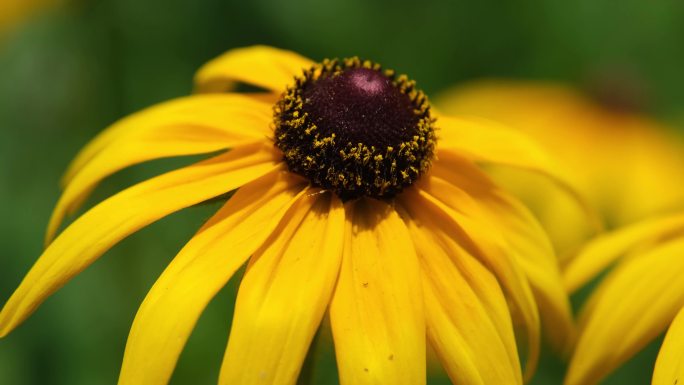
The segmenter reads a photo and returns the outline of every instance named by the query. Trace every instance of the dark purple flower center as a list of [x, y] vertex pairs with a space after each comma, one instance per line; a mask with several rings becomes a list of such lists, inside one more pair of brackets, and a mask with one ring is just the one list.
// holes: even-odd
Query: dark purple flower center
[[310, 84], [303, 90], [304, 106], [303, 111], [311, 117], [311, 122], [317, 126], [320, 133], [326, 137], [334, 133], [341, 142], [362, 143], [369, 146], [382, 147], [395, 146], [412, 138], [416, 133], [417, 123], [420, 117], [413, 113], [414, 106], [408, 96], [395, 87], [389, 79], [378, 71], [365, 68], [353, 68], [345, 71], [337, 76], [328, 76]]
[[345, 199], [367, 196], [378, 198], [390, 198], [412, 183], [428, 169], [434, 152], [435, 138], [427, 99], [421, 91], [415, 89], [415, 83], [404, 76], [395, 76], [393, 71], [383, 71], [377, 64], [353, 58], [342, 61], [327, 60], [305, 72], [303, 77], [297, 77], [294, 86], [289, 88], [275, 107], [275, 145], [283, 151], [284, 159], [291, 170], [306, 177], [315, 185], [332, 190]]

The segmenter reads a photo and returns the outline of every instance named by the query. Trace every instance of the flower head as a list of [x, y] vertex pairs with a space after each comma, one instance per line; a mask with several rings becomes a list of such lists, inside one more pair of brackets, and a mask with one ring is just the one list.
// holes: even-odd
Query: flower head
[[355, 58], [339, 61], [327, 60], [305, 71], [303, 76], [297, 78], [294, 86], [289, 88], [276, 105], [275, 122], [275, 144], [282, 152], [289, 169], [305, 177], [315, 184], [333, 192], [344, 199], [361, 197], [390, 198], [415, 182], [429, 167], [434, 154], [436, 140], [428, 100], [406, 76], [396, 77], [392, 70], [382, 71], [380, 65]]
[[[543, 231], [526, 208], [490, 180], [475, 162], [499, 163], [555, 175], [556, 171], [537, 148], [515, 133], [489, 122], [434, 115], [423, 93], [407, 78], [360, 59], [327, 60], [317, 64], [292, 52], [266, 47], [236, 49], [206, 64], [195, 78], [200, 94], [157, 105], [113, 124], [80, 152], [65, 175], [64, 190], [49, 224], [44, 252], [0, 313], [0, 336], [4, 336], [26, 319], [46, 298], [126, 236], [175, 211], [236, 191], [220, 210], [186, 244], [151, 288], [132, 325], [121, 369], [120, 384], [167, 384], [183, 346], [206, 305], [244, 263], [248, 264], [237, 296], [235, 313], [219, 380], [223, 384], [294, 384], [309, 345], [327, 311], [330, 318], [342, 384], [384, 383], [413, 385], [425, 383], [425, 350], [429, 342], [455, 383], [520, 384], [522, 377], [511, 313], [527, 339], [527, 375], [533, 373], [538, 353], [541, 321], [555, 326], [548, 329], [551, 341], [561, 348], [572, 331], [570, 314], [553, 251]], [[206, 160], [144, 181], [110, 197], [83, 214], [55, 238], [64, 216], [75, 211], [102, 179], [127, 166], [156, 158], [219, 152]], [[267, 92], [248, 94], [225, 92], [237, 81], [265, 88]]]

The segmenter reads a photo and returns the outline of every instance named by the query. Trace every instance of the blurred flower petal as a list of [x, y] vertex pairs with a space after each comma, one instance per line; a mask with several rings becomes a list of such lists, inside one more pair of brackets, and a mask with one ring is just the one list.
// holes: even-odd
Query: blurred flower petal
[[684, 231], [684, 213], [675, 215], [643, 221], [631, 226], [625, 227], [608, 234], [600, 236], [586, 244], [578, 255], [572, 258], [564, 270], [563, 277], [566, 290], [573, 292], [580, 288], [629, 251], [641, 247], [646, 246], [673, 235], [680, 234]]
[[594, 385], [630, 358], [658, 335], [664, 331], [684, 304], [684, 257], [684, 239], [678, 239], [664, 244], [645, 253], [624, 261], [610, 273], [595, 292], [591, 304], [582, 315], [582, 322], [580, 337], [568, 370], [565, 385]]

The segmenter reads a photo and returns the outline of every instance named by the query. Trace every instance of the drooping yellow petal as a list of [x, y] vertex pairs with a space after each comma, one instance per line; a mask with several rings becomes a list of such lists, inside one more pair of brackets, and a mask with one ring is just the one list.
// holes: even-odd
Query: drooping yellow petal
[[593, 304], [582, 317], [583, 321], [580, 337], [568, 370], [565, 385], [594, 385], [664, 331], [684, 304], [684, 257], [684, 239], [678, 239], [664, 244], [643, 254], [626, 260], [613, 270], [594, 294]]
[[[527, 336], [528, 352], [524, 378], [529, 379], [535, 371], [539, 356], [540, 340], [540, 320], [535, 300], [527, 279], [514, 256], [510, 254], [505, 241], [497, 231], [493, 231], [492, 225], [485, 225], [451, 208], [447, 204], [432, 196], [430, 192], [417, 188], [405, 190], [400, 198], [400, 202], [412, 216], [423, 215], [441, 224], [442, 230], [469, 253], [477, 258], [494, 273], [511, 300], [514, 310], [520, 314]], [[465, 200], [459, 201], [460, 205], [472, 204], [472, 200]], [[430, 187], [426, 183], [420, 187]]]
[[439, 218], [423, 216], [424, 222], [400, 211], [408, 225], [421, 265], [428, 340], [443, 364], [453, 383], [469, 385], [482, 384], [522, 384], [522, 374], [510, 315], [505, 298], [495, 277], [483, 266], [450, 238], [439, 224]]
[[[186, 103], [179, 101], [174, 104], [174, 109], [164, 107], [165, 113], [160, 116], [156, 108], [151, 109], [148, 115], [136, 115], [142, 118], [124, 120], [121, 125], [111, 129], [119, 132], [118, 136], [105, 145], [76, 171], [68, 174], [68, 183], [51, 216], [45, 240], [47, 245], [52, 240], [65, 215], [75, 212], [99, 182], [123, 168], [150, 160], [174, 156], [206, 153], [266, 140], [265, 128], [269, 126], [271, 119], [271, 106], [255, 101], [250, 98], [238, 95], [221, 95], [209, 97], [196, 97], [203, 100], [203, 104], [198, 105], [196, 100], [185, 99]], [[188, 111], [188, 105], [195, 106], [194, 110]]]
[[684, 213], [670, 216], [643, 221], [634, 225], [625, 227], [608, 234], [598, 237], [584, 246], [581, 252], [570, 261], [563, 271], [563, 279], [567, 292], [574, 292], [630, 250], [643, 246], [646, 246], [661, 239], [665, 239], [684, 230]]
[[238, 190], [218, 213], [214, 215], [180, 252], [161, 275], [144, 300], [133, 323], [126, 347], [119, 381], [119, 385], [134, 384], [159, 385], [168, 383], [182, 349], [206, 305], [228, 281], [239, 267], [256, 251], [273, 232], [287, 211], [305, 191], [306, 182], [290, 173], [280, 170], [276, 170], [247, 184]]
[[235, 384], [295, 384], [308, 349], [328, 306], [338, 275], [341, 261], [345, 221], [343, 204], [331, 193], [314, 193], [302, 198], [286, 217], [273, 235], [252, 258], [239, 289], [231, 332], [218, 383], [228, 385]]
[[439, 115], [438, 120], [439, 151], [438, 158], [444, 153], [451, 152], [475, 161], [514, 167], [535, 172], [550, 178], [565, 193], [572, 197], [579, 207], [586, 215], [590, 225], [599, 230], [602, 225], [598, 215], [576, 191], [568, 176], [568, 172], [555, 162], [538, 144], [517, 131], [491, 121], [474, 117], [470, 118], [443, 116]]
[[426, 383], [426, 348], [422, 290], [418, 260], [405, 225], [394, 210], [388, 204], [368, 199], [347, 204], [347, 211], [344, 252], [340, 274], [330, 307], [330, 314], [341, 384], [346, 385], [376, 384], [417, 385]]
[[528, 278], [539, 309], [545, 334], [556, 351], [566, 352], [573, 341], [574, 327], [569, 300], [562, 284], [559, 266], [551, 243], [543, 229], [531, 212], [517, 200], [499, 188], [493, 183], [469, 161], [446, 153], [433, 167], [430, 180], [421, 185], [433, 195], [452, 209], [459, 212], [484, 226], [492, 226], [497, 229], [506, 243], [506, 249], [518, 262]]
[[244, 48], [233, 49], [210, 61], [201, 67], [195, 75], [196, 89], [200, 92], [223, 92], [230, 89], [235, 83], [240, 82], [264, 88], [279, 93], [285, 91], [286, 86], [294, 82], [294, 75], [300, 75], [303, 69], [309, 69], [314, 63], [310, 60], [294, 52], [267, 46], [253, 46]]
[[272, 146], [252, 145], [235, 149], [227, 153], [182, 169], [170, 172], [136, 185], [104, 201], [87, 212], [67, 228], [43, 253], [6, 304], [0, 313], [0, 337], [6, 335], [32, 313], [42, 301], [80, 272], [120, 240], [143, 227], [171, 213], [230, 191], [279, 167], [278, 156]]
[[652, 385], [672, 385], [684, 382], [684, 307], [679, 312], [674, 321], [670, 326], [660, 351], [657, 359], [653, 376]]
[[[179, 140], [184, 138], [194, 142], [203, 136], [197, 130], [210, 130], [212, 136], [219, 135], [213, 131], [220, 131], [224, 133], [221, 140], [233, 143], [241, 142], [247, 139], [262, 139], [271, 136], [269, 125], [272, 115], [272, 103], [252, 95], [234, 94], [214, 94], [210, 95], [197, 95], [175, 99], [155, 105], [121, 119], [103, 131], [83, 148], [69, 166], [62, 180], [62, 185], [66, 187], [82, 168], [104, 149], [114, 146], [120, 146], [132, 139], [137, 141], [139, 137], [151, 139], [148, 132], [159, 133], [174, 127], [179, 131], [174, 137]], [[180, 130], [184, 126], [188, 130]]]
[[117, 140], [97, 154], [76, 173], [66, 186], [52, 213], [45, 236], [45, 245], [49, 244], [53, 239], [65, 216], [76, 212], [98, 184], [107, 177], [127, 167], [150, 160], [168, 157], [208, 153], [263, 140], [259, 139], [238, 138], [231, 140], [226, 138], [222, 132], [207, 127], [175, 126], [169, 127], [160, 127], [160, 130], [142, 133], [134, 137], [128, 136], [121, 140]]

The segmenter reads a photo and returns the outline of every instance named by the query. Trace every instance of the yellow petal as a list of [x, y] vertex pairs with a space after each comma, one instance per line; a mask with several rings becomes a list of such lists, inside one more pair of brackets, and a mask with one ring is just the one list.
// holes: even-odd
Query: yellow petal
[[[219, 95], [210, 97], [194, 97], [205, 101], [200, 105], [197, 100], [185, 99], [186, 103], [180, 101], [174, 102], [174, 109], [161, 107], [154, 108], [146, 115], [136, 115], [141, 119], [125, 119], [120, 125], [110, 129], [119, 131], [119, 135], [105, 145], [76, 171], [67, 174], [68, 183], [51, 216], [46, 235], [46, 245], [51, 242], [65, 215], [75, 212], [100, 181], [123, 168], [150, 160], [166, 157], [206, 153], [266, 140], [264, 129], [269, 126], [271, 119], [271, 106], [237, 95]], [[161, 116], [158, 111], [159, 108], [165, 111]]]
[[422, 290], [418, 261], [406, 227], [395, 211], [388, 204], [368, 199], [348, 203], [343, 257], [339, 280], [330, 306], [330, 314], [341, 385], [375, 384], [418, 385], [426, 383], [426, 350]]
[[294, 82], [294, 76], [302, 74], [302, 70], [310, 68], [314, 63], [310, 60], [294, 52], [267, 46], [253, 46], [244, 48], [233, 49], [207, 63], [197, 71], [195, 78], [196, 89], [200, 92], [222, 92], [228, 90], [236, 83], [244, 83], [264, 88], [279, 93], [285, 91], [286, 86]]
[[[452, 208], [432, 195], [428, 184], [421, 184], [421, 188], [407, 189], [400, 198], [402, 204], [412, 216], [423, 215], [439, 222], [441, 229], [469, 253], [477, 258], [492, 271], [512, 301], [513, 307], [520, 315], [527, 335], [528, 351], [525, 373], [525, 379], [531, 378], [538, 362], [540, 342], [540, 322], [536, 303], [527, 278], [514, 257], [510, 255], [505, 241], [498, 232], [492, 230], [492, 225], [485, 225]], [[459, 196], [466, 197], [465, 193], [450, 197], [447, 193], [446, 198], [458, 200], [456, 207], [460, 206], [473, 205], [472, 199], [458, 199]], [[449, 189], [452, 193], [457, 194], [457, 189]], [[427, 191], [421, 190], [428, 187]]]
[[594, 294], [593, 304], [582, 317], [583, 321], [580, 337], [567, 373], [565, 385], [590, 385], [598, 383], [601, 379], [623, 363], [664, 331], [684, 304], [684, 282], [681, 278], [684, 274], [684, 238], [669, 242], [647, 252], [624, 261], [612, 271]]
[[574, 292], [630, 250], [640, 247], [647, 246], [652, 243], [679, 233], [684, 229], [684, 213], [670, 216], [643, 221], [631, 226], [625, 227], [608, 234], [599, 237], [585, 245], [580, 253], [569, 261], [563, 272], [564, 284], [568, 292]]
[[257, 250], [272, 233], [287, 211], [306, 190], [304, 180], [284, 171], [276, 170], [240, 188], [218, 213], [214, 215], [169, 264], [145, 298], [132, 325], [125, 351], [119, 384], [167, 384], [183, 347], [206, 305], [227, 282], [248, 257]]
[[531, 212], [517, 200], [495, 185], [470, 162], [453, 156], [445, 156], [434, 163], [429, 183], [425, 184], [426, 189], [452, 209], [458, 211], [484, 226], [492, 226], [499, 230], [501, 237], [506, 241], [506, 249], [518, 262], [528, 279], [538, 305], [545, 334], [554, 348], [560, 352], [567, 352], [573, 343], [574, 325], [569, 300], [562, 284], [558, 261], [550, 241], [541, 226]]
[[479, 118], [471, 118], [439, 116], [437, 123], [439, 140], [439, 159], [445, 153], [452, 152], [475, 161], [514, 167], [535, 172], [548, 177], [557, 184], [562, 191], [572, 197], [579, 207], [586, 215], [590, 225], [597, 229], [601, 228], [601, 221], [598, 215], [577, 192], [570, 180], [567, 172], [551, 158], [547, 154], [538, 144], [519, 132], [494, 122]]
[[295, 384], [308, 349], [328, 306], [338, 275], [341, 261], [344, 230], [344, 207], [337, 197], [329, 193], [313, 193], [304, 198], [289, 212], [273, 235], [252, 258], [239, 289], [230, 336], [219, 379], [219, 384]]
[[684, 382], [684, 307], [679, 312], [674, 321], [670, 326], [657, 359], [653, 376], [652, 385], [672, 385]]
[[[268, 125], [272, 116], [272, 103], [251, 95], [231, 94], [219, 94], [215, 95], [197, 95], [175, 99], [158, 104], [121, 119], [103, 131], [83, 148], [68, 167], [61, 184], [65, 187], [87, 163], [105, 148], [121, 145], [131, 138], [146, 137], [148, 132], [158, 133], [175, 126], [177, 139], [182, 139], [182, 132], [188, 140], [196, 141], [201, 136], [193, 132], [198, 129], [203, 130], [212, 129], [212, 135], [218, 135], [214, 131], [222, 131], [224, 136], [221, 140], [233, 142], [238, 142], [247, 139], [262, 139], [272, 135]], [[182, 127], [187, 127], [187, 131], [182, 131]]]
[[428, 340], [454, 383], [471, 385], [502, 384], [522, 384], [522, 376], [512, 323], [505, 298], [494, 276], [447, 235], [434, 217], [423, 216], [419, 213], [414, 217], [400, 211], [408, 225], [421, 265]]
[[272, 146], [253, 145], [235, 149], [227, 153], [182, 169], [167, 173], [134, 186], [104, 201], [87, 212], [67, 228], [43, 253], [6, 304], [0, 313], [0, 337], [6, 335], [32, 313], [42, 301], [80, 272], [120, 240], [143, 227], [169, 214], [232, 190], [280, 166]]

